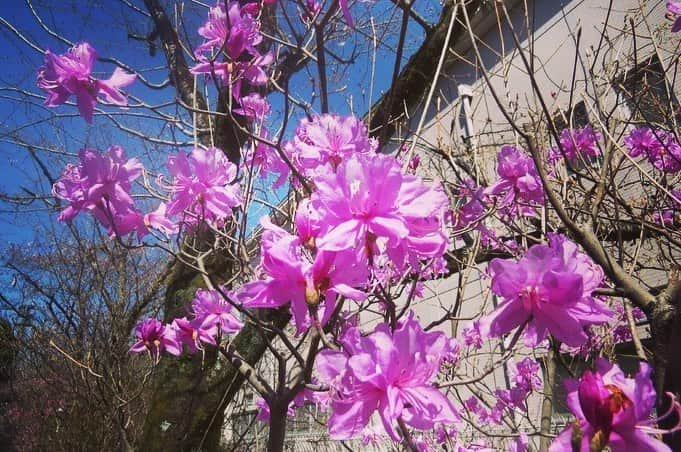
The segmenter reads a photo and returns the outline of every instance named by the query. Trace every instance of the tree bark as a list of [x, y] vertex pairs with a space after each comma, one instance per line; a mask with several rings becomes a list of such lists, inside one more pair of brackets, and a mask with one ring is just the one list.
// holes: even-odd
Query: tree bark
[[[678, 290], [668, 288], [659, 296], [656, 304], [650, 315], [654, 352], [654, 379], [657, 395], [656, 407], [658, 415], [662, 415], [669, 410], [671, 399], [667, 393], [674, 394], [678, 399], [681, 395], [681, 359], [679, 359], [679, 350], [681, 350], [681, 313], [678, 306], [681, 302]], [[664, 435], [663, 440], [674, 451], [681, 450], [681, 431], [676, 433]], [[674, 428], [680, 420], [675, 412], [659, 422], [659, 427], [665, 429]], [[669, 287], [678, 286], [678, 282], [669, 285]]]
[[540, 452], [547, 452], [552, 439], [548, 436], [551, 432], [551, 428], [553, 409], [553, 392], [555, 383], [556, 363], [555, 350], [551, 347], [545, 359], [544, 374], [544, 398], [542, 402], [541, 419], [540, 431], [542, 435], [540, 439]]
[[271, 403], [270, 408], [270, 421], [268, 437], [268, 444], [267, 448], [268, 452], [283, 452], [286, 429], [287, 417], [287, 412], [288, 408], [287, 404], [280, 401]]

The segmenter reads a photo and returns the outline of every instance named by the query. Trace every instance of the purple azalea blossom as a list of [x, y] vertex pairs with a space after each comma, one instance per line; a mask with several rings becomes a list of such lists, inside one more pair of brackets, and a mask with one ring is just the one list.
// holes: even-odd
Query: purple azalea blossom
[[160, 203], [157, 209], [144, 215], [143, 219], [144, 227], [147, 228], [153, 228], [167, 235], [177, 234], [179, 228], [178, 224], [171, 220], [167, 215], [167, 203]]
[[188, 347], [189, 353], [194, 353], [202, 348], [201, 342], [212, 345], [216, 345], [215, 337], [217, 336], [218, 328], [216, 324], [212, 324], [205, 319], [195, 319], [190, 321], [186, 317], [174, 319], [170, 326], [166, 327], [173, 331], [178, 342]]
[[629, 149], [629, 154], [633, 157], [641, 155], [645, 155], [653, 166], [659, 170], [668, 173], [675, 173], [681, 170], [681, 147], [674, 136], [662, 130], [652, 130], [646, 127], [633, 129], [628, 136], [624, 139], [625, 146]]
[[497, 156], [497, 172], [500, 179], [484, 190], [484, 195], [495, 197], [497, 201], [497, 205], [503, 215], [511, 217], [517, 215], [532, 216], [536, 214], [535, 208], [544, 204], [544, 196], [543, 187], [535, 166], [533, 160], [518, 149], [512, 146], [503, 146]]
[[341, 116], [333, 114], [324, 114], [319, 116], [315, 116], [310, 120], [304, 118], [296, 129], [293, 141], [285, 145], [293, 157], [293, 161], [304, 175], [309, 176], [331, 170], [335, 170], [342, 161], [356, 154], [365, 154], [375, 151], [375, 146], [368, 136], [365, 125], [358, 119], [353, 116]]
[[602, 284], [603, 272], [586, 255], [579, 252], [576, 244], [558, 235], [552, 237], [551, 245], [533, 245], [519, 261], [496, 259], [492, 260], [489, 266], [492, 277], [492, 291], [504, 300], [492, 313], [481, 319], [481, 325], [492, 336], [497, 337], [507, 333], [519, 326], [526, 325], [524, 333], [528, 346], [536, 346], [550, 334], [569, 346], [580, 346], [588, 339], [583, 328], [589, 325], [605, 323], [610, 319], [611, 311], [601, 302], [591, 296], [591, 292]]
[[456, 212], [454, 218], [453, 226], [455, 230], [460, 230], [468, 227], [480, 221], [484, 218], [486, 212], [485, 201], [486, 196], [482, 187], [476, 187], [475, 182], [470, 179], [464, 181], [464, 185], [459, 190], [459, 197], [463, 200], [460, 207]]
[[240, 107], [233, 109], [234, 113], [244, 116], [250, 120], [255, 120], [261, 123], [269, 113], [271, 108], [269, 102], [257, 93], [251, 93], [239, 99], [239, 103]]
[[[577, 418], [574, 424], [567, 427], [554, 441], [549, 448], [551, 452], [572, 450], [573, 432], [574, 425], [579, 424], [581, 436], [581, 452], [593, 451], [592, 444], [600, 450], [607, 446], [613, 452], [645, 452], [650, 451], [665, 452], [672, 451], [667, 445], [649, 434], [668, 433], [653, 427], [657, 421], [649, 417], [655, 406], [656, 393], [650, 378], [652, 367], [641, 361], [639, 371], [634, 378], [627, 378], [619, 367], [600, 357], [596, 364], [596, 372], [586, 371], [580, 380], [572, 379], [565, 380], [565, 385], [568, 392], [567, 403], [570, 410]], [[673, 409], [679, 412], [681, 406], [673, 399], [672, 408], [664, 417], [670, 414]], [[681, 428], [677, 426], [674, 430]]]
[[174, 334], [170, 331], [159, 320], [152, 318], [141, 320], [136, 326], [135, 331], [137, 342], [128, 350], [133, 353], [140, 353], [146, 351], [150, 352], [153, 356], [158, 357], [163, 350], [178, 357], [181, 353], [181, 346], [177, 341]]
[[45, 64], [38, 70], [37, 81], [38, 87], [47, 93], [45, 104], [50, 107], [54, 107], [64, 104], [70, 96], [75, 95], [80, 113], [87, 122], [91, 124], [97, 96], [100, 96], [110, 103], [121, 106], [127, 106], [127, 98], [119, 89], [134, 82], [136, 76], [117, 68], [108, 80], [99, 80], [91, 77], [92, 69], [97, 56], [94, 48], [88, 42], [82, 42], [74, 45], [64, 54], [58, 56], [47, 49], [45, 56]]
[[228, 334], [237, 332], [242, 328], [244, 324], [232, 311], [232, 306], [219, 291], [215, 290], [198, 289], [192, 303], [192, 309], [195, 319], [201, 324], [207, 327], [218, 326], [221, 333]]
[[108, 230], [111, 236], [123, 236], [132, 231], [138, 231], [142, 225], [142, 215], [135, 210], [134, 200], [130, 194], [131, 183], [142, 174], [143, 166], [137, 159], [127, 159], [126, 154], [120, 146], [111, 146], [105, 155], [91, 149], [84, 149], [79, 152], [80, 164], [76, 166], [71, 164], [67, 165], [61, 177], [53, 186], [52, 192], [55, 197], [69, 202], [69, 206], [60, 213], [58, 220], [62, 222], [71, 222], [80, 211], [90, 211]]
[[328, 422], [330, 436], [334, 439], [348, 439], [360, 435], [373, 413], [378, 411], [386, 432], [394, 441], [400, 441], [397, 425], [398, 418], [416, 429], [429, 430], [439, 423], [449, 424], [461, 420], [449, 399], [433, 386], [432, 382], [437, 374], [444, 356], [448, 354], [449, 343], [444, 334], [438, 332], [426, 333], [412, 315], [391, 332], [386, 324], [380, 324], [372, 334], [363, 337], [357, 328], [348, 329], [342, 339], [343, 351], [323, 350], [318, 357], [316, 368], [322, 382], [331, 386], [332, 402], [332, 413]]
[[673, 32], [677, 32], [681, 30], [681, 2], [672, 0], [669, 0], [666, 5], [668, 12], [671, 16], [675, 18], [674, 23], [671, 30]]
[[320, 231], [316, 244], [318, 248], [330, 251], [361, 249], [371, 264], [379, 249], [378, 241], [400, 270], [404, 263], [417, 257], [434, 258], [440, 257], [446, 248], [445, 218], [449, 208], [448, 201], [439, 184], [425, 185], [420, 178], [402, 173], [400, 166], [393, 157], [381, 154], [369, 155], [358, 154], [342, 161], [335, 172], [329, 172], [315, 178], [316, 190], [311, 197], [312, 208], [318, 212]]
[[260, 24], [245, 7], [241, 6], [239, 1], [233, 0], [228, 3], [226, 11], [224, 1], [217, 1], [216, 6], [209, 9], [207, 21], [197, 31], [206, 40], [194, 51], [198, 57], [205, 53], [209, 53], [224, 46], [226, 53], [232, 60], [236, 60], [247, 49], [253, 56], [258, 54], [254, 47], [262, 42], [262, 36], [260, 32]]
[[368, 277], [368, 269], [358, 263], [355, 252], [337, 252], [318, 251], [312, 263], [302, 254], [301, 243], [299, 238], [272, 224], [266, 216], [261, 222], [265, 229], [261, 239], [261, 268], [264, 278], [244, 284], [234, 295], [244, 306], [269, 308], [285, 305], [289, 302], [298, 333], [305, 331], [310, 325], [312, 320], [309, 315], [310, 307], [314, 307], [321, 316], [319, 320], [322, 325], [326, 322], [334, 309], [337, 296], [341, 295], [357, 301], [363, 300], [366, 295], [355, 287], [364, 285]]
[[464, 328], [463, 332], [464, 340], [464, 344], [468, 346], [472, 346], [477, 349], [481, 348], [483, 343], [483, 339], [481, 334], [479, 321], [475, 320], [473, 324], [469, 327]]
[[[259, 5], [255, 3], [248, 3], [242, 6], [239, 1], [233, 0], [228, 3], [226, 9], [224, 1], [218, 1], [215, 7], [209, 9], [208, 19], [198, 30], [199, 34], [206, 40], [194, 51], [199, 63], [190, 69], [193, 74], [216, 75], [222, 82], [224, 86], [231, 85], [233, 94], [238, 101], [241, 97], [241, 83], [243, 79], [247, 80], [253, 85], [260, 86], [266, 83], [268, 79], [264, 69], [273, 63], [274, 57], [272, 52], [261, 55], [255, 47], [262, 42], [262, 35], [260, 31], [260, 22], [254, 18], [259, 13]], [[213, 51], [224, 48], [227, 57], [227, 61], [217, 61]], [[249, 54], [251, 58], [244, 56]]]
[[551, 150], [550, 159], [555, 161], [564, 157], [572, 164], [576, 164], [582, 159], [587, 161], [602, 154], [598, 144], [601, 137], [599, 133], [593, 130], [590, 125], [580, 129], [565, 129], [561, 132], [560, 139], [560, 146]]
[[240, 206], [242, 202], [239, 185], [235, 181], [237, 170], [235, 165], [227, 159], [222, 150], [214, 147], [208, 149], [194, 148], [188, 158], [183, 152], [168, 158], [167, 165], [171, 174], [176, 177], [174, 183], [169, 189], [173, 193], [172, 198], [168, 204], [166, 213], [168, 217], [182, 215], [185, 222], [192, 224], [202, 219], [212, 224], [230, 217], [234, 207]]

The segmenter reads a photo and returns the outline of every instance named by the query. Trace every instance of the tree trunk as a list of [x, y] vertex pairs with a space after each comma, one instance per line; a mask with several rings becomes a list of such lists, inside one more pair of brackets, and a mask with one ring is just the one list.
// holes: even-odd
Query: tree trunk
[[[674, 394], [678, 399], [681, 394], [681, 358], [679, 354], [681, 347], [681, 317], [677, 297], [666, 299], [660, 297], [650, 317], [651, 323], [654, 348], [654, 379], [657, 395], [657, 401], [656, 406], [658, 415], [662, 415], [669, 410], [671, 399], [666, 393]], [[681, 431], [676, 433], [664, 435], [663, 440], [673, 451], [681, 451]], [[679, 421], [678, 414], [674, 413], [659, 422], [659, 428], [668, 429], [676, 426]]]
[[274, 402], [270, 407], [270, 421], [268, 439], [268, 452], [283, 452], [284, 448], [284, 443], [286, 430], [287, 414], [288, 407], [287, 403], [279, 402]]
[[545, 360], [544, 373], [544, 399], [542, 403], [541, 418], [541, 435], [539, 452], [547, 452], [552, 439], [548, 436], [551, 432], [551, 428], [553, 409], [553, 393], [555, 382], [556, 362], [554, 349], [550, 348]]

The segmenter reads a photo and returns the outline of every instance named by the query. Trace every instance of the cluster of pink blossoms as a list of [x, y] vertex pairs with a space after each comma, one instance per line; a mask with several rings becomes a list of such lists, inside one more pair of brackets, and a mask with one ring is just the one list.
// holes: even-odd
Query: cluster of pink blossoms
[[377, 153], [362, 124], [356, 118], [324, 115], [304, 121], [296, 131], [296, 138], [286, 146], [292, 158], [309, 177], [314, 189], [310, 197], [299, 203], [295, 218], [296, 234], [292, 234], [265, 221], [262, 243], [261, 279], [247, 283], [235, 292], [235, 297], [247, 307], [272, 307], [290, 304], [298, 332], [306, 330], [315, 319], [310, 312], [318, 316], [316, 320], [324, 324], [332, 312], [338, 295], [359, 301], [366, 297], [365, 291], [373, 285], [370, 277], [380, 273], [382, 264], [391, 276], [398, 276], [410, 271], [420, 272], [424, 260], [441, 259], [448, 243], [447, 228], [448, 199], [439, 184], [426, 185], [419, 177], [404, 173], [394, 157]]
[[595, 157], [600, 156], [601, 152], [598, 143], [601, 137], [599, 133], [593, 130], [590, 125], [580, 129], [564, 129], [559, 138], [560, 146], [552, 149], [549, 153], [549, 160], [554, 161], [564, 158], [567, 159], [570, 164], [575, 165], [581, 160], [589, 161]]
[[123, 150], [118, 146], [111, 146], [106, 156], [92, 149], [83, 149], [79, 155], [81, 163], [77, 167], [69, 163], [58, 181], [54, 184], [53, 195], [70, 203], [60, 214], [59, 221], [69, 222], [82, 210], [90, 211], [108, 231], [110, 236], [122, 237], [134, 231], [140, 239], [149, 232], [150, 227], [166, 234], [178, 233], [180, 224], [192, 228], [202, 222], [217, 226], [231, 215], [233, 209], [241, 204], [240, 186], [235, 182], [236, 168], [219, 148], [193, 149], [188, 158], [183, 152], [168, 158], [168, 169], [174, 177], [174, 183], [164, 186], [173, 195], [168, 203], [161, 203], [156, 210], [145, 214], [139, 212], [131, 195], [131, 183], [143, 173], [143, 165], [136, 159], [127, 159]]
[[681, 146], [674, 135], [659, 129], [654, 130], [647, 127], [641, 127], [631, 131], [629, 135], [624, 139], [624, 143], [632, 157], [636, 157], [642, 155], [648, 158], [648, 161], [657, 169], [666, 173], [678, 173], [681, 169]]
[[[289, 303], [298, 332], [303, 332], [315, 321], [322, 325], [326, 322], [335, 309], [336, 300], [339, 295], [358, 301], [363, 300], [367, 294], [356, 288], [365, 285], [368, 277], [368, 269], [360, 264], [352, 252], [317, 251], [313, 258], [305, 251], [300, 237], [293, 235], [273, 224], [265, 217], [262, 221], [264, 229], [261, 239], [261, 254], [260, 273], [262, 278], [245, 284], [234, 292], [234, 296], [244, 307], [275, 308]], [[310, 314], [311, 307], [318, 317], [314, 319]]]
[[91, 76], [94, 63], [97, 57], [95, 49], [88, 42], [82, 42], [75, 45], [62, 55], [56, 55], [47, 49], [45, 56], [45, 65], [38, 69], [37, 81], [38, 87], [47, 93], [45, 104], [50, 107], [54, 107], [64, 104], [70, 96], [75, 95], [80, 113], [88, 123], [92, 122], [94, 107], [97, 101], [97, 97], [100, 96], [110, 103], [121, 106], [127, 106], [127, 98], [119, 89], [133, 83], [136, 77], [134, 74], [129, 74], [119, 68], [115, 69], [111, 77], [107, 80], [98, 80]]
[[387, 324], [379, 324], [373, 333], [363, 337], [357, 328], [348, 329], [341, 340], [343, 351], [323, 350], [317, 358], [316, 369], [321, 382], [330, 386], [332, 414], [328, 422], [330, 436], [335, 439], [347, 439], [359, 436], [375, 411], [379, 413], [383, 426], [390, 437], [397, 442], [401, 440], [397, 427], [398, 420], [415, 428], [424, 430], [431, 429], [438, 423], [449, 424], [460, 421], [460, 417], [449, 399], [433, 386], [433, 382], [439, 371], [441, 362], [456, 352], [458, 346], [441, 333], [426, 333], [412, 315], [391, 332]]
[[492, 313], [481, 319], [481, 329], [493, 337], [501, 336], [520, 326], [524, 328], [524, 333], [528, 346], [536, 346], [550, 334], [560, 341], [570, 346], [580, 346], [588, 339], [584, 329], [588, 325], [606, 323], [613, 314], [605, 304], [592, 296], [592, 292], [602, 284], [603, 272], [588, 256], [580, 252], [577, 245], [560, 235], [553, 235], [550, 245], [537, 244], [531, 247], [520, 261], [495, 259], [490, 262], [489, 267], [492, 278], [491, 290], [504, 300]]
[[[577, 419], [557, 437], [550, 447], [550, 452], [559, 452], [572, 450], [575, 439], [580, 439], [580, 451], [603, 450], [606, 446], [613, 452], [642, 451], [671, 452], [671, 448], [650, 434], [668, 433], [681, 429], [681, 423], [673, 430], [661, 430], [654, 427], [658, 420], [650, 417], [656, 403], [656, 393], [651, 380], [651, 367], [646, 363], [640, 363], [640, 370], [634, 378], [627, 378], [619, 367], [601, 358], [596, 362], [596, 372], [586, 371], [580, 380], [570, 379], [564, 380], [567, 391], [567, 405]], [[681, 406], [672, 398], [672, 407], [660, 419], [669, 416], [674, 411], [681, 413]], [[579, 432], [574, 432], [575, 425], [579, 425]]]
[[539, 374], [541, 368], [538, 362], [528, 357], [523, 359], [510, 369], [511, 373], [510, 389], [497, 388], [494, 393], [497, 398], [496, 403], [488, 409], [483, 405], [477, 397], [472, 396], [463, 403], [466, 409], [477, 416], [480, 422], [485, 423], [501, 424], [505, 415], [516, 409], [527, 413], [527, 399], [533, 391], [542, 389], [543, 383]]
[[127, 159], [126, 154], [120, 146], [111, 146], [105, 155], [91, 149], [84, 149], [79, 152], [80, 164], [77, 166], [70, 164], [65, 168], [60, 179], [54, 185], [52, 191], [55, 197], [69, 202], [69, 205], [59, 214], [59, 221], [68, 222], [74, 219], [79, 212], [84, 210], [92, 213], [108, 231], [111, 236], [121, 236], [137, 229], [141, 215], [135, 209], [135, 203], [130, 193], [132, 182], [142, 174], [143, 166], [137, 159]]
[[672, 17], [674, 21], [671, 31], [676, 32], [681, 31], [681, 2], [679, 1], [669, 0], [666, 5], [668, 11], [668, 15]]
[[201, 221], [216, 225], [230, 217], [234, 208], [241, 205], [242, 201], [239, 184], [235, 182], [237, 171], [236, 165], [229, 161], [223, 151], [218, 148], [213, 147], [207, 149], [195, 148], [191, 151], [188, 157], [182, 152], [168, 158], [167, 163], [168, 170], [174, 178], [174, 183], [167, 188], [173, 194], [167, 205], [166, 212], [166, 217], [182, 216], [182, 220], [185, 224], [194, 225]]
[[527, 216], [533, 216], [536, 212], [536, 207], [544, 205], [544, 195], [543, 186], [535, 167], [533, 160], [528, 156], [513, 146], [503, 146], [497, 156], [497, 171], [499, 179], [494, 183], [484, 190], [484, 194], [497, 200], [497, 206], [503, 216], [514, 217], [518, 215]]
[[227, 2], [220, 0], [215, 6], [210, 8], [207, 21], [198, 29], [198, 33], [204, 38], [204, 42], [196, 48], [195, 53], [198, 63], [190, 71], [195, 74], [205, 74], [219, 78], [225, 86], [230, 86], [234, 97], [247, 112], [249, 99], [243, 103], [241, 98], [242, 84], [245, 80], [253, 86], [261, 86], [267, 83], [268, 77], [265, 71], [274, 61], [274, 55], [271, 51], [262, 55], [257, 48], [263, 38], [260, 29], [260, 22], [257, 18], [260, 12], [260, 5], [254, 2], [242, 4], [236, 0]]
[[147, 351], [157, 359], [163, 351], [178, 356], [182, 354], [184, 347], [190, 354], [202, 349], [202, 343], [216, 345], [216, 338], [220, 334], [231, 334], [237, 332], [243, 327], [243, 323], [235, 314], [232, 309], [232, 305], [228, 302], [220, 291], [199, 289], [192, 303], [192, 317], [175, 318], [170, 324], [165, 325], [153, 318], [145, 319], [138, 323], [135, 331], [137, 342], [131, 347], [130, 352], [138, 353]]
[[333, 114], [325, 114], [302, 120], [295, 131], [294, 139], [284, 145], [284, 151], [290, 156], [293, 163], [300, 172], [307, 177], [311, 177], [335, 170], [342, 161], [353, 155], [370, 153], [375, 155], [377, 144], [368, 137], [365, 125], [359, 120], [353, 116], [341, 116]]

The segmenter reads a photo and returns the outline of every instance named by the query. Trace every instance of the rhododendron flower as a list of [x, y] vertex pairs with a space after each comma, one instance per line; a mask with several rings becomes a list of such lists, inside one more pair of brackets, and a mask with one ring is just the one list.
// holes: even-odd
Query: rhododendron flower
[[147, 228], [153, 228], [167, 235], [172, 235], [177, 233], [179, 229], [179, 225], [167, 217], [167, 203], [160, 203], [157, 209], [144, 215], [143, 219], [144, 227]]
[[205, 319], [195, 319], [190, 321], [186, 317], [174, 319], [170, 326], [165, 327], [171, 329], [174, 333], [177, 341], [183, 345], [188, 346], [189, 353], [194, 353], [198, 350], [202, 349], [201, 343], [207, 343], [211, 345], [216, 345], [215, 337], [217, 337], [218, 329], [217, 325], [212, 324]]
[[629, 135], [624, 139], [625, 146], [629, 148], [629, 154], [633, 157], [641, 155], [645, 155], [653, 166], [659, 170], [668, 173], [675, 173], [681, 170], [681, 147], [673, 135], [661, 130], [652, 130], [646, 127], [642, 127], [631, 131]]
[[148, 350], [153, 356], [158, 357], [163, 350], [176, 356], [181, 355], [181, 347], [175, 337], [174, 333], [156, 319], [149, 318], [141, 321], [136, 325], [135, 332], [137, 342], [131, 347], [129, 351], [135, 353], [140, 353]]
[[209, 223], [213, 223], [231, 216], [233, 208], [241, 205], [240, 187], [235, 181], [237, 170], [235, 165], [227, 159], [222, 150], [214, 147], [208, 149], [194, 148], [188, 158], [183, 152], [168, 158], [167, 165], [171, 174], [175, 177], [174, 184], [169, 188], [173, 195], [167, 207], [167, 216], [182, 215], [185, 211], [190, 214], [182, 218], [190, 224], [201, 218]]
[[486, 196], [482, 187], [476, 187], [475, 182], [469, 179], [464, 181], [464, 185], [459, 190], [458, 194], [461, 201], [461, 206], [455, 211], [454, 216], [453, 226], [455, 230], [460, 230], [465, 228], [474, 223], [478, 222], [484, 218], [486, 212], [485, 203]]
[[316, 367], [321, 382], [331, 386], [332, 402], [332, 413], [328, 422], [330, 436], [334, 439], [347, 439], [360, 435], [373, 413], [378, 410], [384, 429], [394, 441], [401, 440], [396, 426], [399, 419], [412, 427], [425, 430], [433, 428], [437, 423], [456, 423], [460, 418], [449, 399], [432, 385], [444, 356], [448, 354], [450, 344], [443, 333], [436, 332], [426, 333], [412, 315], [391, 332], [387, 324], [380, 324], [372, 334], [363, 338], [357, 328], [350, 328], [342, 338], [343, 351], [324, 350], [319, 354]]
[[368, 274], [367, 266], [359, 265], [355, 253], [318, 252], [312, 263], [303, 255], [299, 238], [274, 225], [265, 217], [261, 222], [265, 228], [261, 240], [261, 262], [260, 266], [265, 278], [247, 283], [235, 292], [235, 296], [245, 307], [259, 307], [270, 308], [285, 305], [289, 302], [298, 333], [307, 329], [311, 323], [309, 312], [310, 307], [314, 307], [321, 315], [320, 322], [323, 326], [335, 308], [336, 296], [341, 295], [357, 301], [365, 299], [365, 293], [355, 288], [365, 284]]
[[114, 105], [127, 106], [127, 98], [119, 89], [134, 82], [136, 76], [117, 68], [108, 80], [99, 80], [91, 77], [92, 69], [97, 56], [94, 48], [88, 42], [82, 42], [73, 46], [64, 54], [58, 56], [47, 50], [45, 56], [45, 65], [38, 69], [37, 81], [38, 87], [47, 93], [45, 105], [55, 107], [64, 104], [71, 95], [75, 95], [80, 113], [88, 123], [92, 122], [94, 108], [98, 94]]
[[550, 154], [550, 159], [555, 161], [564, 157], [572, 164], [576, 164], [581, 158], [587, 161], [594, 157], [601, 155], [601, 151], [597, 144], [601, 137], [590, 125], [580, 129], [565, 129], [561, 132], [560, 139], [560, 147], [552, 150]]
[[294, 140], [286, 145], [295, 162], [303, 173], [308, 176], [335, 169], [342, 161], [356, 154], [366, 154], [375, 150], [375, 146], [368, 136], [365, 125], [359, 120], [353, 116], [341, 116], [333, 114], [325, 114], [318, 116], [314, 116], [311, 120], [303, 119], [295, 132]]
[[257, 93], [251, 93], [239, 99], [239, 103], [240, 107], [233, 110], [234, 113], [247, 117], [250, 120], [255, 120], [259, 122], [263, 121], [270, 111], [270, 106], [269, 102]]
[[[269, 424], [271, 416], [270, 409], [268, 404], [264, 398], [261, 397], [256, 400], [256, 405], [258, 408], [258, 413], [256, 419], [257, 421]], [[295, 417], [295, 401], [291, 401], [287, 408], [287, 417]]]
[[192, 303], [192, 309], [195, 319], [201, 324], [207, 327], [218, 326], [220, 330], [223, 334], [227, 334], [237, 332], [242, 328], [244, 324], [232, 311], [232, 307], [218, 290], [212, 290], [198, 289]]
[[470, 327], [467, 327], [463, 329], [464, 344], [468, 346], [472, 346], [477, 349], [480, 349], [482, 346], [483, 340], [480, 329], [479, 321], [475, 320]]
[[232, 60], [237, 60], [243, 51], [247, 50], [254, 55], [258, 54], [255, 47], [263, 41], [260, 32], [260, 23], [254, 19], [250, 12], [240, 5], [239, 1], [234, 0], [229, 2], [225, 11], [225, 1], [217, 1], [216, 6], [209, 9], [207, 21], [197, 31], [206, 40], [194, 51], [197, 56], [223, 47]]
[[449, 207], [448, 201], [439, 184], [426, 185], [416, 176], [403, 174], [399, 165], [392, 156], [376, 154], [372, 155], [354, 155], [341, 163], [335, 173], [331, 172], [318, 176], [315, 180], [316, 190], [311, 197], [311, 205], [319, 214], [320, 233], [317, 242], [318, 248], [331, 251], [363, 248], [365, 256], [371, 262], [378, 249], [378, 240], [399, 268], [410, 254], [423, 257], [434, 258], [441, 256], [447, 245], [444, 220]]
[[[651, 414], [655, 406], [656, 393], [650, 378], [652, 369], [647, 363], [641, 362], [638, 373], [632, 378], [627, 378], [619, 367], [600, 357], [596, 363], [596, 372], [586, 371], [580, 380], [566, 379], [564, 383], [567, 390], [567, 404], [570, 410], [576, 417], [575, 423], [567, 427], [554, 441], [549, 448], [551, 452], [571, 450], [575, 437], [581, 438], [581, 451], [602, 450], [607, 446], [612, 452], [623, 452], [672, 451], [667, 445], [649, 434], [668, 433], [654, 427], [657, 420], [651, 419]], [[678, 413], [681, 408], [676, 401], [672, 399], [672, 409], [662, 417], [668, 416], [674, 409]], [[574, 431], [575, 425], [579, 425], [579, 432]], [[674, 430], [681, 428], [677, 426]]]
[[144, 166], [136, 159], [127, 159], [126, 154], [120, 146], [111, 146], [105, 155], [91, 149], [84, 149], [79, 152], [80, 164], [76, 166], [68, 164], [60, 179], [54, 184], [52, 191], [55, 197], [69, 202], [69, 206], [60, 213], [58, 221], [69, 222], [82, 210], [89, 211], [109, 230], [109, 234], [122, 236], [138, 228], [141, 224], [141, 215], [134, 210], [134, 201], [130, 194], [131, 183], [141, 175]]
[[[224, 86], [232, 85], [232, 92], [236, 100], [241, 99], [241, 83], [243, 79], [248, 80], [252, 85], [260, 86], [266, 83], [268, 79], [264, 69], [274, 62], [274, 55], [271, 51], [261, 55], [255, 47], [262, 42], [262, 35], [260, 31], [260, 22], [253, 17], [258, 14], [259, 6], [255, 3], [248, 3], [242, 6], [239, 1], [233, 0], [228, 3], [226, 10], [224, 1], [218, 1], [215, 7], [210, 8], [208, 20], [197, 32], [206, 40], [196, 49], [195, 54], [199, 62], [190, 71], [195, 74], [214, 74], [221, 79]], [[227, 56], [227, 61], [218, 61], [213, 53], [216, 49], [224, 49]]]
[[677, 32], [681, 30], [681, 2], [672, 0], [669, 0], [666, 5], [668, 11], [671, 15], [675, 17], [675, 20], [671, 30], [673, 32]]
[[563, 237], [554, 235], [551, 245], [533, 245], [520, 261], [496, 259], [492, 260], [489, 266], [492, 277], [492, 291], [504, 300], [491, 314], [480, 320], [491, 336], [500, 336], [525, 323], [525, 335], [528, 345], [535, 346], [550, 334], [569, 346], [580, 346], [588, 339], [584, 331], [584, 326], [608, 322], [611, 312], [605, 305], [591, 296], [591, 292], [600, 285], [603, 278], [602, 270], [585, 255], [579, 252], [576, 245]]
[[514, 216], [518, 214], [531, 216], [535, 214], [535, 207], [544, 205], [544, 194], [542, 184], [532, 159], [513, 146], [503, 146], [497, 156], [497, 172], [500, 179], [484, 190], [484, 194], [498, 198], [497, 205], [503, 215]]

